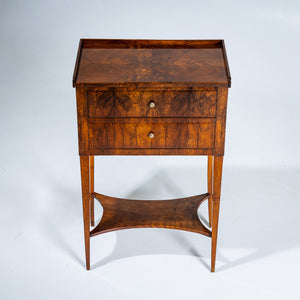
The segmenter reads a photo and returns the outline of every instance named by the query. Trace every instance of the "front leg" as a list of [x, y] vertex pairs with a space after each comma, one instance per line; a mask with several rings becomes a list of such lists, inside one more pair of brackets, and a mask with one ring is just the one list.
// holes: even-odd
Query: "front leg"
[[212, 195], [213, 203], [212, 224], [212, 239], [211, 260], [211, 272], [214, 272], [215, 270], [216, 251], [217, 243], [218, 224], [219, 214], [220, 197], [221, 189], [222, 170], [223, 160], [223, 156], [215, 156], [214, 158], [213, 179], [213, 197]]
[[90, 206], [89, 179], [89, 157], [87, 156], [80, 156], [81, 175], [82, 195], [83, 210], [84, 230], [85, 247], [86, 261], [86, 269], [90, 271]]

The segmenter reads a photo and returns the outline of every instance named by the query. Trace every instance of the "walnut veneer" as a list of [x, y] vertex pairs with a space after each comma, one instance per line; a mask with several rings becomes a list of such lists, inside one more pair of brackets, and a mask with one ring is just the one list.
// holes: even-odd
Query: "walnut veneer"
[[[80, 156], [86, 259], [86, 268], [90, 270], [90, 237], [109, 231], [130, 228], [151, 227], [179, 229], [196, 232], [212, 238], [211, 272], [215, 271], [215, 262], [224, 146], [228, 88], [232, 84], [223, 40], [124, 40], [80, 39], [73, 79], [73, 85], [76, 89], [78, 125], [79, 151]], [[172, 200], [148, 201], [112, 198], [94, 192], [94, 155], [208, 155], [208, 194]], [[210, 230], [200, 222], [197, 213], [198, 206], [208, 198]], [[90, 224], [94, 227], [94, 199], [100, 201], [103, 207], [103, 218], [91, 231]]]

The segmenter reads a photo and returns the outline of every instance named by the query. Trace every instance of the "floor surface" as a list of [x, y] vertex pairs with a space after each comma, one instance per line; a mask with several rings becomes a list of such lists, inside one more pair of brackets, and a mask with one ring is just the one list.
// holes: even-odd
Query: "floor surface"
[[[113, 232], [94, 237], [91, 241], [91, 272], [84, 269], [84, 252], [82, 214], [78, 172], [76, 173], [77, 186], [65, 186], [59, 181], [49, 184], [40, 180], [38, 189], [30, 193], [24, 186], [12, 193], [13, 186], [6, 186], [6, 200], [0, 203], [2, 248], [0, 294], [2, 299], [19, 299], [26, 295], [26, 299], [82, 299], [100, 297], [104, 299], [198, 299], [205, 295], [204, 299], [299, 299], [298, 278], [297, 274], [300, 267], [299, 203], [296, 192], [300, 180], [299, 171], [289, 170], [228, 169], [225, 163], [224, 170], [216, 271], [213, 275], [209, 270], [210, 258], [210, 239], [194, 233], [163, 229], [132, 229]], [[186, 193], [194, 194], [205, 191], [205, 168], [167, 166], [147, 177], [142, 171], [138, 178], [143, 178], [134, 189], [128, 183], [134, 176], [123, 181], [122, 189], [122, 171], [117, 164], [117, 158], [108, 158], [115, 170], [119, 169], [119, 174], [112, 172], [102, 174], [100, 170], [96, 174], [96, 190], [117, 196], [124, 196], [135, 199], [155, 199], [181, 197]], [[207, 219], [207, 204], [203, 203], [198, 212], [202, 218]], [[96, 218], [101, 217], [101, 206], [96, 202]], [[96, 159], [97, 171], [105, 158]], [[138, 158], [126, 158], [124, 164], [129, 163]], [[107, 184], [115, 179], [115, 185]], [[138, 171], [137, 162], [133, 171]], [[29, 178], [23, 178], [27, 184]], [[74, 167], [79, 168], [79, 162]], [[204, 185], [198, 185], [202, 180]]]

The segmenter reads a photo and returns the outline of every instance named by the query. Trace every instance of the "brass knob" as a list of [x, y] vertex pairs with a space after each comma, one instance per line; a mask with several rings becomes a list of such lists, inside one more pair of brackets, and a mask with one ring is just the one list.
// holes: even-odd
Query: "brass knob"
[[149, 138], [152, 139], [154, 138], [154, 133], [152, 132], [151, 131], [148, 135]]
[[151, 101], [149, 104], [150, 109], [151, 108], [154, 108], [155, 106], [155, 102]]

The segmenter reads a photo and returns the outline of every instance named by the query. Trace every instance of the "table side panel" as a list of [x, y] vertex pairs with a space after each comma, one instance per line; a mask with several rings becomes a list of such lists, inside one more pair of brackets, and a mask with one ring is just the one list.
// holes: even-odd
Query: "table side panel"
[[89, 148], [88, 131], [88, 118], [87, 97], [87, 93], [85, 88], [78, 88], [77, 86], [76, 91], [77, 112], [78, 132], [78, 133], [79, 155], [88, 155]]
[[224, 154], [225, 138], [226, 125], [227, 105], [228, 92], [228, 88], [218, 88], [217, 110], [216, 114], [215, 141], [215, 153], [213, 153], [217, 156], [223, 156]]

